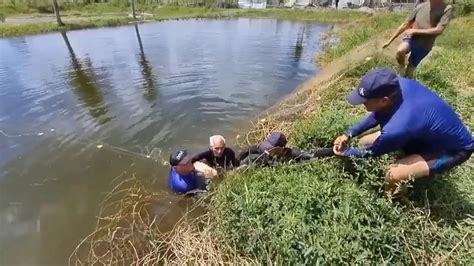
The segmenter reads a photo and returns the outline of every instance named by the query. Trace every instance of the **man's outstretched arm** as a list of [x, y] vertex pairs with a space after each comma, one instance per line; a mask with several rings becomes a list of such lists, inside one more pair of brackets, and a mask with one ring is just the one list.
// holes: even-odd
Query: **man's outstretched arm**
[[387, 153], [395, 151], [404, 146], [408, 137], [406, 134], [402, 134], [398, 133], [394, 134], [388, 134], [383, 132], [375, 141], [372, 145], [364, 147], [359, 148], [355, 147], [350, 147], [345, 149], [341, 151], [335, 151], [336, 154], [342, 156], [350, 157], [354, 156], [358, 157], [371, 156], [376, 156]]
[[334, 144], [335, 151], [341, 152], [345, 149], [346, 143], [350, 138], [355, 137], [359, 135], [369, 129], [374, 127], [379, 124], [375, 117], [375, 113], [371, 112], [369, 114], [365, 116], [362, 120], [350, 128], [343, 134], [337, 138], [335, 139]]
[[349, 137], [355, 137], [372, 128], [378, 125], [378, 122], [375, 117], [375, 113], [371, 112], [370, 112], [361, 120], [353, 126], [347, 130], [346, 130], [345, 134]]

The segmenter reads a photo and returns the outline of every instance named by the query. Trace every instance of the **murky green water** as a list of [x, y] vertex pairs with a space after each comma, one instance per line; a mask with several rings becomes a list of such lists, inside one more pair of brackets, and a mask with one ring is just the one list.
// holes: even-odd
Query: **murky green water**
[[[70, 253], [83, 237], [93, 229], [99, 203], [117, 180], [134, 175], [146, 182], [150, 189], [167, 193], [167, 168], [161, 163], [174, 148], [185, 147], [193, 151], [207, 148], [208, 135], [219, 133], [227, 136], [230, 142], [257, 114], [294, 90], [297, 85], [318, 70], [313, 62], [314, 56], [320, 49], [322, 35], [329, 25], [261, 19], [232, 19], [228, 20], [196, 20], [174, 21], [110, 28], [77, 31], [16, 38], [0, 39], [0, 264], [65, 264]], [[163, 228], [171, 226], [190, 202], [169, 193], [163, 199], [163, 205], [157, 207], [158, 213], [165, 216]]]

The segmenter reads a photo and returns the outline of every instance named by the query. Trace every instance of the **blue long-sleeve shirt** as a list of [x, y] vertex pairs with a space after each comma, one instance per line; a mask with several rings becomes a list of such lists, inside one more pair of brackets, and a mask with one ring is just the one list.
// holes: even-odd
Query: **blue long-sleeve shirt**
[[407, 153], [434, 152], [445, 152], [463, 150], [474, 150], [474, 140], [472, 135], [452, 108], [441, 98], [429, 89], [415, 80], [399, 78], [402, 98], [390, 110], [382, 112], [372, 112], [351, 128], [346, 133], [351, 137], [357, 136], [365, 131], [378, 125], [381, 127], [381, 134], [372, 145], [361, 148], [347, 148], [344, 153], [345, 156], [355, 156], [378, 155], [402, 149]]

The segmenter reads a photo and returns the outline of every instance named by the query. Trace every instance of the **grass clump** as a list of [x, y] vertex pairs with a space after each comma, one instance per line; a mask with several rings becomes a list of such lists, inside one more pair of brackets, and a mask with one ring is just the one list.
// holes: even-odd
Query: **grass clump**
[[346, 10], [320, 9], [310, 10], [312, 9], [298, 9], [272, 8], [265, 9], [250, 9], [246, 10], [244, 9], [240, 12], [242, 16], [247, 17], [255, 17], [259, 18], [263, 17], [279, 19], [292, 20], [316, 21], [325, 22], [350, 22], [356, 20], [358, 21], [366, 18], [372, 16], [371, 14], [361, 14], [361, 12]]

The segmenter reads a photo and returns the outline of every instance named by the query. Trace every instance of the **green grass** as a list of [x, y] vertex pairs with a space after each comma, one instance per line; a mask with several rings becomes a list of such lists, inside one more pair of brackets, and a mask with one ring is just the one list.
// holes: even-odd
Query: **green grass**
[[275, 8], [268, 8], [266, 9], [254, 9], [242, 10], [241, 15], [247, 17], [263, 17], [280, 19], [291, 20], [319, 21], [322, 22], [347, 22], [364, 19], [371, 16], [370, 14], [362, 14], [359, 12], [344, 10], [325, 9], [319, 10], [297, 9]]
[[[299, 164], [286, 164], [264, 169], [254, 169], [227, 179], [218, 187], [210, 207], [216, 223], [215, 230], [220, 240], [233, 247], [243, 255], [255, 258], [262, 263], [274, 262], [283, 264], [316, 263], [340, 264], [348, 262], [362, 264], [399, 264], [448, 262], [462, 265], [473, 264], [474, 186], [472, 160], [446, 174], [441, 175], [431, 182], [418, 181], [413, 184], [412, 207], [404, 207], [385, 198], [382, 192], [383, 179], [386, 167], [395, 160], [395, 155], [386, 155], [378, 158], [362, 159], [334, 158]], [[474, 99], [472, 94], [466, 92], [472, 87], [473, 37], [469, 31], [474, 20], [473, 16], [455, 19], [438, 43], [441, 48], [434, 51], [430, 59], [423, 62], [417, 74], [418, 79], [444, 97], [461, 115], [470, 128], [474, 128], [474, 120], [472, 114]], [[320, 102], [325, 102], [318, 112], [296, 119], [289, 137], [291, 144], [306, 148], [330, 144], [342, 131], [348, 125], [361, 116], [364, 110], [351, 107], [345, 102], [344, 97], [351, 85], [355, 85], [362, 74], [378, 66], [395, 67], [394, 59], [379, 55], [347, 72], [324, 93]]]
[[[80, 9], [69, 10], [64, 12], [62, 16], [65, 27], [60, 27], [54, 22], [47, 22], [20, 24], [16, 24], [0, 23], [0, 35], [5, 37], [48, 32], [60, 30], [68, 30], [109, 26], [114, 26], [126, 24], [132, 21], [127, 12], [118, 8], [112, 11], [109, 9], [109, 5], [104, 5], [94, 4], [96, 5], [85, 6]], [[164, 19], [185, 18], [194, 18], [228, 16], [235, 10], [216, 9], [208, 8], [192, 8], [173, 6], [158, 8], [151, 19], [160, 20]], [[94, 6], [106, 8], [101, 8], [95, 9]], [[67, 19], [71, 17], [71, 21]]]
[[6, 37], [9, 36], [17, 36], [29, 34], [39, 33], [43, 33], [62, 30], [72, 30], [89, 28], [104, 27], [123, 25], [128, 23], [132, 21], [130, 18], [126, 17], [121, 18], [117, 17], [111, 18], [103, 18], [83, 19], [79, 20], [69, 23], [65, 23], [65, 26], [61, 27], [54, 22], [49, 22], [35, 23], [23, 25], [18, 25], [0, 24], [0, 36]]

